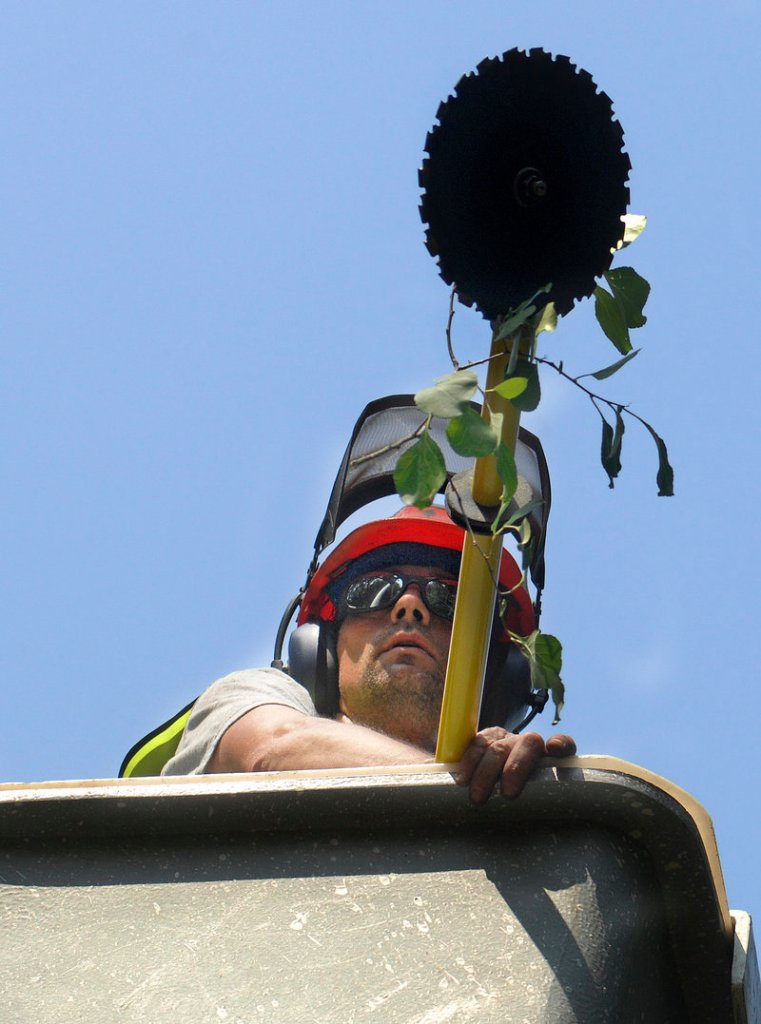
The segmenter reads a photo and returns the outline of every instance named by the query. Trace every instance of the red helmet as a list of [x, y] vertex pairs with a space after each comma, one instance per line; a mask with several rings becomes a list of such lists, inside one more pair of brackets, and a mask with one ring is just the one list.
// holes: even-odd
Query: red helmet
[[[444, 508], [432, 506], [421, 510], [413, 507], [404, 507], [392, 517], [373, 521], [358, 527], [336, 546], [312, 576], [303, 596], [297, 620], [299, 625], [309, 622], [330, 622], [337, 616], [333, 596], [339, 584], [346, 582], [346, 574], [356, 575], [371, 569], [401, 564], [442, 565], [456, 573], [467, 532], [452, 522]], [[502, 554], [499, 577], [500, 588], [510, 593], [503, 624], [505, 628], [500, 639], [505, 638], [507, 629], [525, 637], [536, 628], [536, 619], [530, 597], [523, 583], [520, 568], [507, 551]]]

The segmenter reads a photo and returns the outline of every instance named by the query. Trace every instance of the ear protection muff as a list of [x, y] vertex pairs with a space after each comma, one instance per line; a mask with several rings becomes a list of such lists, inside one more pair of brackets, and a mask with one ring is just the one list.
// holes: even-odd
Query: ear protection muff
[[493, 639], [488, 659], [478, 728], [498, 725], [511, 732], [518, 732], [543, 708], [547, 698], [546, 692], [534, 693], [531, 687], [530, 669], [527, 659], [514, 644], [503, 644]]
[[290, 635], [288, 646], [287, 670], [289, 675], [307, 689], [314, 701], [317, 676], [317, 659], [320, 629], [318, 623], [307, 623], [296, 628]]
[[288, 647], [288, 674], [308, 690], [319, 715], [333, 718], [338, 711], [338, 678], [335, 646], [336, 638], [336, 630], [331, 623], [308, 622], [298, 626], [290, 635]]

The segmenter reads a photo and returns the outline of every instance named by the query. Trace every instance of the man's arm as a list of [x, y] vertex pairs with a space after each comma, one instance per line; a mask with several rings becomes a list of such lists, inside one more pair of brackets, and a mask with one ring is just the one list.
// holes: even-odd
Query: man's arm
[[207, 772], [252, 772], [297, 769], [313, 769], [432, 763], [434, 759], [430, 753], [359, 725], [309, 716], [287, 706], [267, 704], [255, 708], [245, 714], [226, 730], [208, 764]]
[[[264, 705], [247, 712], [224, 733], [207, 767], [207, 772], [253, 772], [309, 768], [313, 769], [432, 763], [434, 759], [430, 753], [354, 723], [312, 717], [290, 708], [278, 705]], [[468, 787], [471, 800], [478, 804], [485, 803], [498, 783], [503, 797], [510, 799], [517, 797], [542, 758], [572, 756], [577, 748], [569, 736], [556, 735], [546, 741], [537, 733], [514, 735], [494, 726], [482, 731], [473, 739], [461, 761], [455, 777], [458, 784]]]

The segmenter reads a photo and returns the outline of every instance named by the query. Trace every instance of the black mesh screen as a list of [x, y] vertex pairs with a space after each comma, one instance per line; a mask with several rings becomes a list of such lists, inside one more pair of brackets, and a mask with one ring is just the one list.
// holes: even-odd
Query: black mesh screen
[[[335, 481], [326, 512], [315, 542], [315, 557], [334, 540], [337, 529], [351, 514], [374, 500], [394, 494], [393, 472], [399, 456], [415, 442], [427, 415], [415, 406], [413, 395], [395, 395], [375, 400], [368, 405], [358, 419]], [[527, 516], [533, 539], [530, 575], [539, 590], [544, 587], [544, 543], [550, 507], [550, 489], [549, 474], [540, 441], [532, 434], [521, 427], [515, 455], [519, 478], [518, 488], [510, 511], [514, 511], [536, 500], [544, 502]], [[459, 456], [449, 446], [446, 436], [446, 420], [434, 418], [429, 431], [444, 453], [448, 477], [471, 468], [473, 460]]]

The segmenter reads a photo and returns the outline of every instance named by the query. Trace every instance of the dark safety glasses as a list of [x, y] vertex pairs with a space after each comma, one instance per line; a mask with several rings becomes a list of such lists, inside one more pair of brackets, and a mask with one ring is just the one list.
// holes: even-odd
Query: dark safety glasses
[[376, 573], [361, 577], [350, 584], [343, 595], [342, 603], [345, 611], [360, 613], [387, 609], [393, 606], [409, 586], [413, 583], [417, 584], [426, 607], [436, 615], [449, 620], [453, 619], [457, 586], [457, 581], [449, 579], [413, 576], [397, 573]]

